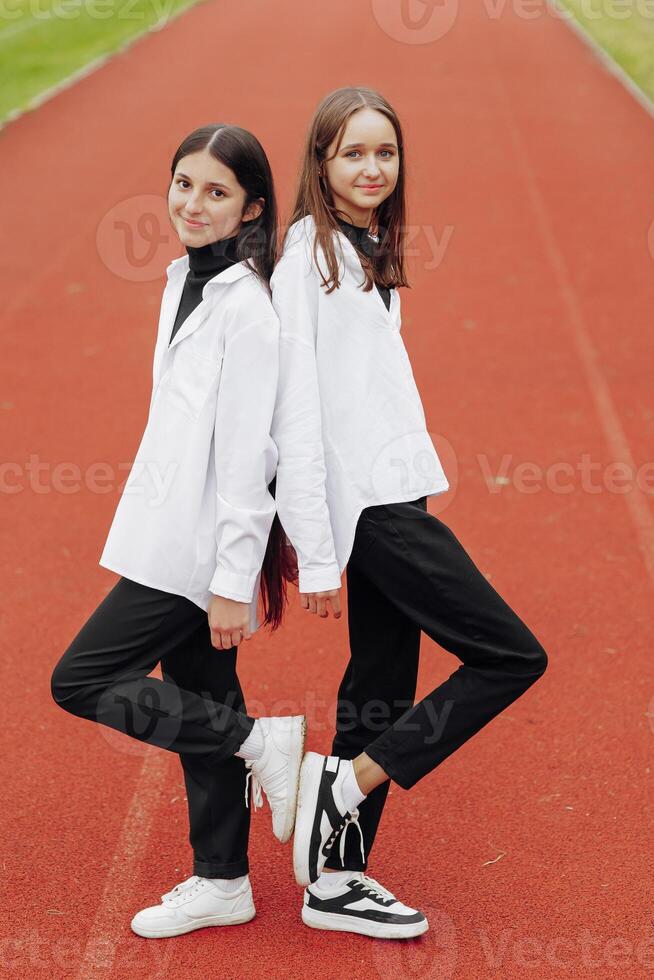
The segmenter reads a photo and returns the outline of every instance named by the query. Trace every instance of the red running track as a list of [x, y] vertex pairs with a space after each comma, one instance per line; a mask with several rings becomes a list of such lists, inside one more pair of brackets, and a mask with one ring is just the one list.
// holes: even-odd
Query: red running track
[[[4, 751], [2, 976], [91, 978], [212, 977], [461, 978], [642, 977], [654, 971], [651, 853], [654, 690], [649, 612], [654, 581], [652, 339], [653, 280], [651, 162], [654, 152], [654, 122], [560, 19], [545, 10], [526, 18], [517, 6], [467, 5], [433, 43], [413, 44], [383, 3], [334, 1], [313, 11], [295, 0], [282, 3], [211, 1], [196, 7], [0, 132], [3, 175], [2, 370], [3, 522]], [[432, 929], [421, 940], [406, 944], [312, 931], [301, 924], [289, 850], [273, 839], [266, 810], [253, 819], [251, 876], [259, 915], [251, 924], [153, 942], [132, 935], [129, 918], [191, 872], [183, 784], [175, 756], [66, 715], [50, 699], [51, 667], [116, 578], [96, 564], [147, 415], [151, 361], [164, 269], [176, 249], [165, 220], [136, 227], [137, 214], [162, 212], [172, 151], [195, 125], [223, 119], [252, 128], [268, 148], [286, 208], [307, 122], [318, 99], [333, 87], [354, 82], [378, 86], [398, 108], [407, 130], [412, 222], [416, 228], [413, 289], [404, 291], [404, 334], [428, 418], [455, 489], [430, 503], [549, 651], [551, 666], [542, 681], [410, 792], [393, 787], [370, 873], [429, 914]], [[336, 688], [347, 657], [346, 622], [312, 618], [295, 603], [286, 627], [272, 638], [261, 633], [243, 652], [240, 667], [252, 711], [308, 711], [311, 749], [329, 750]], [[425, 637], [418, 694], [426, 693], [459, 664]]]

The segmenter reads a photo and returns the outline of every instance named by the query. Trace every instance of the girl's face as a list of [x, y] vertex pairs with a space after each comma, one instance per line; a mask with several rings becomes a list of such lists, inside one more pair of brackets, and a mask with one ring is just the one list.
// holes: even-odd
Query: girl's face
[[246, 194], [232, 170], [217, 160], [206, 150], [183, 156], [176, 167], [168, 193], [168, 207], [170, 220], [182, 244], [197, 247], [236, 235], [242, 222], [255, 219], [263, 209], [263, 199], [253, 202], [243, 214]]
[[340, 147], [336, 154], [337, 138], [328, 146], [327, 157], [322, 166], [322, 172], [330, 187], [336, 208], [344, 212], [352, 223], [363, 227], [369, 225], [373, 212], [393, 191], [397, 183], [399, 171], [399, 150], [393, 125], [384, 114], [375, 109], [361, 108], [350, 117], [344, 131]]

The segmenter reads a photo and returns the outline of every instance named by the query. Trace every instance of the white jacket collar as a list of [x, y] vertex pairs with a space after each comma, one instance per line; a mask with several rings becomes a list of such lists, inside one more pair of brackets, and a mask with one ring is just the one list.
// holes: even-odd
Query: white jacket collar
[[[313, 243], [315, 239], [315, 219], [310, 213], [289, 226], [284, 243], [285, 249], [298, 242], [304, 240], [304, 246], [312, 264], [316, 261], [322, 272], [322, 264], [320, 260], [324, 258], [323, 250], [319, 247], [317, 260], [313, 254]], [[359, 278], [362, 271], [362, 265], [357, 250], [338, 226], [335, 231], [337, 243], [340, 247], [340, 255], [337, 250], [336, 256], [339, 267], [339, 278], [343, 278], [346, 267]], [[399, 298], [396, 291], [393, 292], [391, 302], [396, 305]]]
[[[315, 238], [315, 220], [312, 214], [308, 214], [288, 227], [284, 244], [284, 248], [304, 238], [305, 242], [311, 247]], [[352, 268], [359, 269], [361, 264], [356, 249], [338, 225], [335, 232], [344, 255], [348, 255]]]

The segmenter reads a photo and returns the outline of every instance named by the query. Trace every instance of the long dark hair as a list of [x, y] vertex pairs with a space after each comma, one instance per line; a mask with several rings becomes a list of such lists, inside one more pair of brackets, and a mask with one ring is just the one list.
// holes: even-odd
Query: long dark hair
[[174, 154], [171, 166], [171, 178], [180, 160], [187, 155], [206, 150], [218, 161], [230, 169], [245, 192], [244, 211], [259, 198], [263, 198], [265, 203], [262, 212], [257, 218], [243, 222], [237, 235], [236, 248], [237, 262], [245, 260], [269, 290], [269, 282], [277, 256], [278, 232], [278, 214], [272, 174], [268, 159], [262, 146], [253, 134], [239, 126], [216, 123], [197, 128], [184, 139]]
[[[182, 141], [172, 159], [171, 178], [180, 160], [190, 154], [207, 150], [213, 157], [232, 171], [246, 195], [244, 209], [260, 198], [264, 199], [263, 211], [257, 218], [243, 223], [236, 237], [236, 261], [245, 261], [270, 293], [269, 281], [277, 258], [278, 236], [278, 214], [272, 173], [265, 151], [254, 135], [241, 127], [218, 123], [197, 128]], [[270, 625], [272, 632], [281, 625], [287, 600], [287, 581], [297, 582], [297, 564], [295, 552], [289, 543], [277, 514], [275, 513], [262, 566], [260, 590], [264, 613], [263, 626]], [[268, 488], [274, 497], [275, 483], [274, 478]]]
[[[363, 108], [370, 108], [378, 111], [387, 117], [393, 126], [398, 144], [399, 164], [398, 180], [393, 191], [375, 210], [373, 222], [380, 234], [380, 243], [372, 256], [359, 255], [365, 274], [364, 290], [369, 291], [376, 282], [385, 287], [408, 286], [404, 260], [405, 217], [406, 213], [405, 188], [406, 177], [403, 136], [398, 116], [394, 109], [380, 93], [365, 87], [343, 87], [332, 92], [324, 98], [318, 107], [308, 132], [294, 206], [289, 225], [308, 215], [313, 217], [316, 229], [313, 251], [315, 263], [328, 294], [340, 286], [339, 269], [334, 247], [334, 232], [338, 230], [336, 216], [339, 212], [335, 207], [326, 176], [318, 176], [330, 145], [337, 139], [336, 154], [340, 148], [347, 123], [353, 114]], [[321, 271], [317, 258], [319, 247], [324, 254], [327, 264], [327, 276]]]

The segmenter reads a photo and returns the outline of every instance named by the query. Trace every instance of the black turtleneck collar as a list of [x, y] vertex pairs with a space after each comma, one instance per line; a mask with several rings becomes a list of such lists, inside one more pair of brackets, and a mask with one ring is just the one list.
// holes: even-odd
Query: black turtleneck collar
[[336, 219], [341, 231], [355, 247], [357, 247], [367, 255], [373, 259], [378, 251], [380, 237], [373, 237], [369, 232], [369, 228], [357, 226], [337, 217]]
[[[369, 233], [368, 227], [359, 227], [337, 217], [336, 220], [343, 234], [347, 237], [351, 244], [357, 248], [367, 256], [372, 259], [376, 258], [380, 252], [379, 241], [376, 237], [372, 237]], [[376, 287], [388, 311], [390, 307], [390, 288], [382, 286], [375, 282]], [[379, 228], [380, 235], [383, 239], [383, 229]]]
[[337, 222], [343, 232], [353, 245], [357, 245], [361, 247], [370, 243], [374, 244], [374, 240], [370, 237], [368, 227], [360, 227], [355, 225], [340, 218], [336, 218]]
[[236, 254], [236, 246], [237, 236], [231, 237], [196, 247], [187, 245], [186, 249], [189, 257], [189, 271], [193, 278], [212, 278], [237, 261]]
[[203, 291], [206, 284], [216, 276], [237, 262], [235, 246], [236, 236], [197, 247], [186, 246], [189, 259], [189, 265], [170, 339], [170, 343], [186, 318], [195, 310], [202, 300]]

